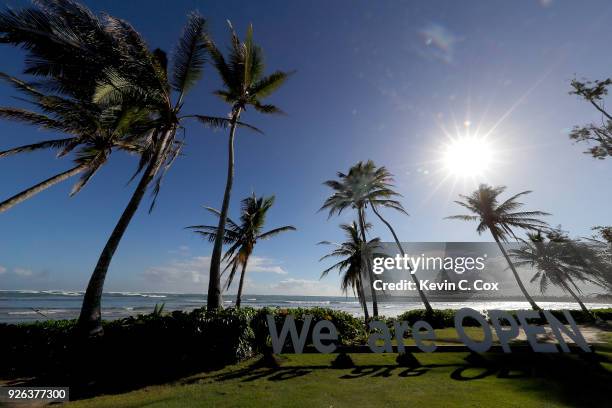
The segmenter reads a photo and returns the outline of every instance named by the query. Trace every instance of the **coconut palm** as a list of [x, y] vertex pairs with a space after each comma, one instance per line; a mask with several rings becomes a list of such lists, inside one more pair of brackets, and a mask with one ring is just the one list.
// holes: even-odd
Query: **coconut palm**
[[[254, 192], [251, 196], [242, 200], [240, 224], [235, 223], [228, 217], [226, 221], [228, 227], [225, 231], [224, 243], [231, 245], [223, 257], [223, 261], [227, 262], [224, 272], [229, 270], [229, 275], [226, 281], [226, 290], [232, 283], [238, 268], [241, 268], [241, 272], [236, 300], [236, 308], [240, 308], [246, 270], [249, 259], [253, 252], [255, 246], [258, 241], [268, 239], [286, 231], [296, 231], [294, 226], [286, 226], [275, 228], [266, 232], [262, 232], [266, 219], [267, 213], [274, 203], [275, 196], [258, 198]], [[195, 230], [194, 232], [206, 238], [211, 242], [216, 241], [218, 227], [209, 225], [194, 225], [186, 228]], [[210, 208], [206, 208], [219, 218], [220, 211]]]
[[502, 242], [507, 243], [510, 237], [516, 238], [513, 229], [521, 229], [529, 231], [538, 231], [546, 228], [547, 224], [536, 217], [551, 215], [541, 211], [515, 211], [524, 205], [516, 200], [532, 191], [524, 191], [512, 196], [500, 204], [497, 197], [506, 190], [505, 186], [492, 187], [482, 183], [470, 196], [460, 195], [463, 201], [454, 201], [459, 205], [468, 209], [476, 215], [458, 215], [447, 217], [445, 219], [456, 219], [466, 221], [478, 221], [477, 232], [481, 234], [488, 229], [499, 247], [511, 270], [521, 291], [534, 310], [540, 310], [539, 307], [527, 292]]
[[[140, 161], [135, 176], [141, 174], [133, 194], [101, 253], [86, 290], [78, 325], [90, 334], [101, 333], [101, 298], [105, 278], [113, 256], [131, 220], [139, 206], [148, 188], [152, 185], [153, 202], [148, 210], [152, 211], [164, 175], [179, 155], [184, 144], [178, 136], [184, 120], [195, 118], [205, 125], [213, 127], [228, 127], [230, 119], [196, 114], [187, 115], [183, 113], [186, 94], [201, 77], [209, 42], [204, 19], [197, 13], [190, 14], [174, 54], [171, 72], [167, 72], [168, 59], [162, 50], [151, 51], [137, 31], [125, 21], [106, 15], [100, 19], [85, 7], [69, 0], [41, 0], [36, 6], [19, 11], [8, 10], [0, 14], [0, 41], [23, 47], [27, 52], [26, 73], [39, 76], [44, 86], [54, 91], [68, 95], [78, 101], [92, 101], [104, 111], [124, 110], [140, 112], [147, 117], [148, 131], [140, 141]], [[234, 120], [233, 127], [244, 125]]]
[[46, 189], [78, 174], [82, 174], [81, 178], [74, 186], [71, 192], [71, 196], [79, 192], [93, 176], [106, 162], [114, 149], [120, 149], [133, 153], [139, 153], [143, 150], [139, 140], [148, 130], [148, 117], [141, 112], [130, 109], [111, 109], [105, 111], [88, 101], [76, 101], [59, 95], [46, 93], [39, 84], [29, 83], [0, 72], [0, 79], [6, 80], [17, 89], [27, 102], [33, 105], [36, 111], [20, 108], [0, 107], [0, 117], [37, 126], [46, 129], [65, 133], [67, 137], [42, 141], [13, 148], [0, 152], [0, 158], [6, 157], [20, 153], [49, 149], [57, 150], [59, 158], [76, 149], [75, 166], [18, 193], [0, 203], [0, 213], [5, 211]]
[[193, 118], [208, 127], [223, 128], [241, 126], [260, 132], [258, 129], [235, 120], [198, 114], [182, 114], [185, 96], [201, 77], [206, 54], [210, 40], [207, 34], [204, 18], [197, 13], [191, 13], [173, 55], [173, 66], [169, 76], [166, 67], [167, 60], [163, 51], [149, 52], [139, 34], [129, 27], [128, 34], [140, 44], [149, 76], [135, 81], [124, 75], [118, 70], [109, 70], [96, 89], [94, 101], [104, 106], [134, 105], [149, 109], [155, 129], [150, 133], [147, 149], [143, 151], [137, 173], [143, 173], [134, 193], [103, 249], [88, 285], [79, 319], [83, 327], [87, 327], [90, 333], [99, 332], [101, 328], [100, 321], [100, 304], [104, 280], [113, 256], [148, 187], [153, 183], [152, 193], [153, 197], [149, 212], [153, 209], [165, 174], [180, 154], [184, 142], [178, 138], [178, 131], [184, 128], [182, 124], [185, 120]]
[[[23, 81], [0, 73], [0, 78], [10, 83], [34, 106], [35, 110], [10, 107], [0, 107], [0, 117], [23, 122], [51, 130], [65, 133], [67, 137], [40, 142], [0, 152], [0, 158], [18, 153], [42, 149], [58, 149], [60, 156], [81, 147], [75, 167], [49, 178], [1, 203], [0, 211], [5, 211], [16, 204], [61, 181], [80, 173], [85, 174], [73, 193], [80, 189], [106, 160], [110, 148], [116, 147], [120, 139], [125, 139], [125, 130], [134, 112], [124, 108], [103, 112], [90, 102], [97, 82], [103, 75], [104, 69], [110, 67], [125, 67], [128, 72], [138, 75], [139, 56], [135, 55], [128, 39], [117, 34], [125, 23], [107, 15], [102, 22], [85, 7], [70, 0], [39, 0], [34, 6], [20, 10], [6, 9], [0, 12], [0, 43], [18, 46], [26, 50], [24, 74], [36, 77], [37, 83]], [[120, 127], [116, 118], [124, 114]], [[131, 151], [131, 141], [124, 148]], [[98, 150], [100, 154], [94, 154], [92, 150]], [[114, 136], [109, 141], [109, 132]]]
[[[341, 224], [340, 227], [345, 233], [346, 241], [339, 243], [335, 243], [328, 241], [319, 242], [319, 244], [335, 246], [334, 250], [320, 259], [320, 261], [330, 258], [342, 258], [342, 259], [322, 272], [321, 278], [325, 277], [328, 273], [335, 269], [342, 275], [341, 286], [343, 293], [347, 294], [350, 288], [355, 296], [356, 295], [363, 309], [366, 321], [370, 320], [363, 284], [363, 272], [365, 269], [362, 265], [363, 260], [379, 255], [376, 252], [380, 243], [379, 238], [375, 238], [369, 241], [364, 246], [357, 223], [354, 221], [350, 224]], [[366, 228], [370, 228], [370, 224], [366, 224]]]
[[[372, 161], [360, 162], [350, 168], [347, 174], [337, 172], [339, 180], [328, 180], [324, 184], [332, 188], [335, 192], [326, 200], [320, 210], [328, 209], [330, 217], [335, 214], [339, 214], [348, 207], [356, 210], [359, 223], [361, 237], [362, 241], [366, 242], [366, 216], [365, 211], [369, 203], [377, 217], [391, 230], [398, 247], [402, 254], [404, 253], [396, 234], [391, 225], [383, 218], [376, 206], [391, 208], [406, 214], [400, 202], [393, 198], [400, 195], [392, 190], [390, 173], [383, 167], [377, 168]], [[419, 294], [427, 310], [432, 310], [424, 294], [420, 289], [415, 275], [411, 274], [412, 279], [416, 282]], [[378, 316], [378, 310], [376, 294], [374, 289], [370, 288], [372, 295], [374, 317]], [[375, 281], [369, 264], [365, 262], [361, 265], [366, 269], [371, 282]]]
[[596, 281], [590, 278], [588, 266], [591, 255], [588, 247], [582, 243], [572, 241], [563, 236], [555, 234], [554, 236], [549, 235], [548, 242], [539, 231], [535, 234], [528, 234], [528, 240], [521, 240], [521, 246], [517, 249], [513, 249], [509, 251], [511, 257], [515, 260], [514, 264], [518, 267], [529, 266], [537, 270], [530, 282], [538, 282], [542, 294], [546, 292], [550, 284], [556, 285], [573, 297], [585, 313], [591, 314], [578, 296], [581, 292], [575, 281], [596, 283]]
[[603, 284], [599, 286], [605, 287], [608, 291], [612, 291], [612, 226], [600, 226], [592, 228], [599, 234], [589, 239], [589, 241], [593, 250], [598, 256], [600, 268], [599, 281]]
[[221, 77], [224, 88], [214, 93], [231, 106], [228, 145], [228, 163], [226, 183], [211, 260], [207, 304], [210, 309], [221, 307], [221, 286], [220, 279], [223, 239], [234, 176], [234, 142], [236, 129], [240, 116], [249, 106], [261, 113], [268, 114], [277, 114], [282, 112], [279, 108], [273, 105], [261, 103], [263, 99], [269, 96], [285, 82], [289, 74], [280, 70], [264, 77], [264, 65], [262, 49], [253, 42], [253, 26], [248, 27], [245, 41], [241, 42], [229, 21], [232, 42], [227, 60], [211, 40], [209, 46], [212, 62]]
[[[367, 185], [370, 191], [367, 202], [371, 207], [373, 212], [385, 225], [390, 231], [401, 255], [405, 257], [405, 252], [393, 227], [380, 213], [377, 207], [389, 208], [398, 211], [403, 214], [408, 215], [400, 202], [393, 198], [402, 196], [393, 190], [393, 175], [383, 166], [377, 168], [371, 160], [360, 166], [361, 162], [357, 166], [361, 174], [361, 178], [368, 181], [363, 184]], [[433, 310], [425, 294], [421, 289], [417, 278], [415, 274], [410, 274], [411, 278], [414, 282], [422, 302], [427, 312], [432, 314]]]

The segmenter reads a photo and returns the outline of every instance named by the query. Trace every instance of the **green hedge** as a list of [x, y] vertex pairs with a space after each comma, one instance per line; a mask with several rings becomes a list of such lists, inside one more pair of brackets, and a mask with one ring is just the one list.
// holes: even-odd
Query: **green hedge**
[[[257, 309], [243, 308], [239, 309], [225, 309], [209, 312], [202, 308], [187, 312], [176, 311], [168, 314], [156, 313], [104, 322], [104, 336], [85, 340], [76, 335], [76, 321], [70, 320], [15, 324], [0, 324], [0, 376], [31, 376], [52, 378], [60, 382], [102, 382], [112, 378], [115, 382], [123, 379], [132, 384], [140, 379], [144, 382], [163, 380], [185, 374], [240, 361], [262, 351], [270, 345], [266, 315], [274, 315], [278, 329], [288, 314], [294, 315], [299, 331], [307, 314], [313, 316], [312, 327], [318, 320], [330, 320], [338, 330], [339, 342], [344, 345], [365, 344], [367, 334], [362, 320], [344, 312], [323, 308], [296, 308], [292, 309], [270, 308]], [[391, 328], [396, 320], [406, 320], [411, 326], [420, 319], [429, 322], [434, 328], [453, 327], [455, 310], [434, 310], [433, 314], [422, 310], [412, 310], [390, 319], [383, 318]], [[612, 308], [590, 311], [595, 316], [603, 320], [612, 320]], [[580, 311], [570, 311], [577, 323], [589, 322], [591, 317]], [[478, 323], [467, 318], [463, 324], [474, 325]], [[563, 322], [563, 312], [552, 311]]]
[[152, 378], [164, 379], [185, 373], [237, 362], [249, 357], [269, 346], [269, 340], [266, 315], [271, 313], [280, 324], [288, 313], [294, 315], [300, 329], [305, 315], [313, 315], [313, 324], [322, 319], [330, 320], [338, 328], [341, 344], [352, 344], [365, 340], [363, 321], [344, 312], [321, 308], [310, 308], [284, 309], [274, 308], [254, 309], [249, 307], [240, 309], [224, 309], [208, 312], [205, 308], [187, 312], [177, 311], [167, 314], [156, 313], [103, 322], [104, 335], [93, 339], [83, 339], [76, 334], [76, 320], [49, 321], [11, 325], [0, 323], [0, 376], [44, 376], [68, 379], [97, 379], [109, 376], [130, 378], [137, 377], [146, 380]]
[[[437, 309], [430, 313], [425, 310], [412, 310], [404, 312], [395, 318], [395, 320], [402, 321], [408, 321], [411, 326], [417, 321], [423, 320], [429, 323], [435, 328], [439, 328], [454, 327], [454, 319], [456, 310], [452, 309]], [[580, 310], [570, 310], [571, 315], [577, 324], [583, 324], [592, 322], [594, 317], [606, 321], [612, 321], [612, 308], [594, 309], [588, 314]], [[562, 310], [550, 310], [551, 313], [562, 322], [567, 324], [564, 314]], [[464, 321], [464, 326], [479, 326], [479, 324], [475, 319], [467, 318]], [[509, 314], [516, 318], [516, 311], [508, 311]], [[542, 319], [541, 323], [546, 323]]]
[[[355, 317], [345, 312], [321, 307], [305, 308], [292, 308], [288, 309], [272, 308], [267, 307], [258, 310], [254, 320], [253, 326], [256, 327], [258, 343], [259, 347], [262, 347], [264, 342], [269, 346], [266, 315], [270, 314], [274, 315], [277, 326], [277, 333], [279, 333], [286, 316], [291, 314], [294, 318], [298, 332], [301, 331], [305, 316], [309, 315], [313, 317], [310, 329], [320, 320], [327, 320], [332, 322], [338, 331], [338, 340], [341, 345], [364, 344], [367, 335], [363, 319]], [[306, 344], [311, 344], [312, 340], [312, 333], [311, 329], [308, 333]], [[286, 339], [289, 343], [290, 338]]]
[[241, 310], [229, 309], [208, 312], [204, 309], [198, 309], [188, 313], [177, 311], [167, 314], [140, 315], [103, 323], [104, 335], [93, 339], [84, 339], [76, 334], [76, 320], [50, 321], [12, 325], [0, 324], [0, 375], [23, 376], [33, 375], [38, 376], [86, 378], [110, 376], [148, 378], [166, 378], [182, 372], [202, 369], [240, 361], [253, 355], [255, 340], [251, 326], [255, 309], [246, 308]]

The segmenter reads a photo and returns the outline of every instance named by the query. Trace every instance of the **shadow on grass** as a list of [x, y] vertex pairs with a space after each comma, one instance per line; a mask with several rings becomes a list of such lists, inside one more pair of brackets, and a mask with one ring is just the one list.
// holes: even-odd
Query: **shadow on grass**
[[279, 381], [290, 380], [299, 377], [305, 377], [317, 370], [337, 371], [339, 380], [354, 380], [364, 378], [386, 378], [394, 376], [407, 378], [424, 376], [436, 369], [448, 369], [450, 380], [463, 382], [476, 381], [491, 377], [504, 381], [503, 386], [512, 389], [527, 391], [539, 394], [546, 400], [553, 400], [577, 406], [603, 406], [608, 400], [608, 392], [612, 374], [599, 363], [609, 360], [606, 356], [598, 354], [546, 354], [536, 353], [514, 354], [483, 354], [469, 353], [464, 360], [446, 364], [423, 364], [418, 367], [402, 367], [395, 364], [368, 364], [346, 369], [337, 369], [327, 365], [305, 365], [270, 368], [264, 366], [258, 361], [237, 370], [194, 378], [182, 383], [196, 383], [203, 378], [220, 382], [237, 380], [244, 382], [250, 382], [258, 380]]
[[[442, 370], [448, 373], [448, 380], [462, 382], [476, 382], [489, 378], [496, 378], [503, 382], [500, 386], [520, 392], [529, 392], [542, 395], [543, 400], [557, 401], [574, 406], [605, 406], [612, 374], [601, 365], [610, 361], [607, 347], [603, 354], [543, 354], [539, 353], [485, 354], [453, 354], [448, 361], [443, 358], [436, 363], [425, 364], [427, 360], [431, 361], [432, 355], [425, 358], [423, 354], [414, 355], [422, 362], [419, 366], [405, 367], [393, 363], [369, 364], [359, 364], [351, 368], [334, 368], [328, 363], [322, 364], [288, 365], [281, 355], [278, 367], [268, 367], [264, 358], [232, 368], [193, 372], [175, 369], [162, 377], [134, 376], [128, 372], [115, 371], [114, 375], [102, 376], [96, 383], [81, 383], [71, 384], [71, 399], [81, 399], [103, 394], [117, 394], [156, 384], [173, 383], [179, 386], [203, 382], [245, 382], [264, 381], [279, 382], [308, 377], [316, 371], [322, 370], [332, 374], [330, 378], [337, 378], [339, 386], [343, 380], [351, 382], [366, 378], [406, 378], [428, 376], [434, 371], [439, 375]], [[48, 386], [52, 383], [46, 378], [24, 379], [10, 385], [18, 386]]]

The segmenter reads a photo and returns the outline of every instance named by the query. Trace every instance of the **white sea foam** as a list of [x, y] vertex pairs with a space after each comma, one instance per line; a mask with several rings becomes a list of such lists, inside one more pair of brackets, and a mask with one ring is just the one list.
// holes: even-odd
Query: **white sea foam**
[[302, 305], [300, 304], [319, 305], [327, 305], [331, 304], [331, 301], [303, 301], [285, 300], [281, 302], [284, 303], [295, 304]]
[[62, 313], [66, 313], [70, 311], [66, 309], [37, 309], [39, 310], [19, 311], [13, 311], [6, 313], [9, 315], [41, 315], [39, 314], [46, 315], [52, 315]]

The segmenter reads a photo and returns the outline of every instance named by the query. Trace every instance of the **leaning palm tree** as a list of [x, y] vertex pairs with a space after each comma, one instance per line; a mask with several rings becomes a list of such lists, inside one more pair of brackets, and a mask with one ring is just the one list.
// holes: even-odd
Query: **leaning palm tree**
[[529, 231], [540, 231], [548, 225], [537, 217], [551, 215], [541, 211], [515, 211], [524, 204], [517, 201], [519, 197], [530, 193], [532, 191], [524, 191], [511, 197], [500, 204], [497, 197], [505, 191], [505, 186], [492, 187], [482, 183], [470, 196], [460, 195], [463, 201], [454, 201], [459, 205], [466, 208], [476, 215], [458, 215], [447, 217], [445, 219], [456, 219], [466, 221], [478, 221], [477, 232], [481, 233], [488, 230], [499, 247], [511, 270], [521, 291], [534, 310], [541, 310], [528, 293], [521, 280], [511, 260], [502, 243], [507, 243], [510, 236], [516, 238], [513, 229], [521, 229]]
[[218, 90], [214, 93], [231, 106], [228, 144], [228, 163], [226, 183], [220, 214], [216, 237], [211, 258], [207, 304], [210, 309], [221, 307], [221, 285], [220, 281], [223, 239], [234, 176], [234, 143], [236, 126], [241, 115], [249, 106], [261, 113], [268, 114], [274, 114], [283, 113], [280, 109], [273, 105], [262, 103], [262, 99], [268, 97], [284, 83], [289, 74], [280, 70], [264, 77], [264, 66], [262, 49], [253, 42], [253, 27], [249, 26], [244, 43], [240, 40], [228, 20], [232, 38], [232, 43], [229, 55], [227, 60], [212, 41], [208, 43], [212, 61], [222, 80], [225, 89]]
[[[359, 228], [354, 220], [351, 224], [341, 224], [340, 227], [345, 233], [346, 241], [339, 243], [335, 243], [328, 241], [322, 241], [318, 244], [331, 245], [335, 247], [330, 253], [322, 257], [320, 261], [330, 258], [342, 258], [342, 259], [322, 272], [321, 278], [325, 277], [328, 273], [335, 269], [342, 275], [341, 286], [343, 293], [347, 294], [349, 289], [352, 289], [353, 293], [357, 297], [364, 312], [365, 320], [369, 321], [369, 315], [363, 283], [363, 270], [362, 263], [364, 259], [371, 259], [371, 257], [377, 256], [376, 250], [378, 249], [380, 242], [379, 238], [375, 238], [369, 241], [365, 244], [361, 238]], [[367, 223], [366, 228], [371, 226]]]
[[[162, 50], [151, 51], [137, 31], [125, 21], [106, 15], [100, 19], [84, 6], [70, 0], [40, 0], [35, 6], [18, 11], [8, 10], [0, 13], [0, 42], [21, 46], [27, 51], [27, 65], [25, 73], [39, 77], [42, 85], [55, 92], [67, 95], [78, 102], [85, 101], [98, 105], [103, 112], [122, 111], [136, 111], [145, 117], [147, 130], [139, 140], [140, 160], [135, 177], [140, 173], [140, 179], [126, 207], [103, 249], [87, 286], [79, 319], [79, 327], [90, 334], [101, 333], [101, 299], [105, 278], [113, 256], [129, 224], [148, 189], [152, 185], [153, 202], [148, 210], [152, 211], [164, 175], [179, 155], [184, 144], [178, 136], [184, 120], [194, 118], [209, 127], [228, 127], [230, 119], [195, 114], [189, 115], [184, 114], [185, 95], [201, 77], [209, 42], [204, 19], [197, 13], [190, 14], [174, 55], [171, 73], [167, 72], [168, 59]], [[243, 126], [242, 122], [234, 121], [233, 126]]]
[[[373, 161], [369, 160], [365, 164], [361, 162], [354, 167], [360, 174], [360, 179], [365, 180], [362, 184], [370, 190], [368, 194], [368, 203], [371, 207], [373, 212], [390, 231], [401, 255], [405, 257], [405, 252], [393, 227], [380, 213], [377, 207], [389, 208], [397, 211], [403, 214], [408, 215], [400, 202], [394, 198], [402, 195], [393, 190], [393, 176], [384, 166], [376, 167]], [[428, 300], [423, 290], [421, 289], [416, 275], [411, 273], [410, 275], [416, 287], [421, 300], [425, 308], [428, 313], [433, 313], [433, 309]]]
[[35, 110], [10, 107], [0, 107], [0, 117], [67, 134], [64, 138], [47, 140], [13, 148], [0, 152], [0, 158], [22, 153], [50, 149], [57, 150], [57, 156], [62, 157], [77, 149], [73, 167], [20, 192], [0, 203], [0, 213], [5, 211], [52, 186], [81, 173], [81, 178], [74, 186], [71, 192], [71, 196], [79, 192], [102, 166], [107, 162], [112, 151], [118, 149], [138, 154], [143, 150], [139, 139], [147, 132], [148, 118], [141, 112], [130, 109], [113, 109], [104, 111], [90, 101], [78, 101], [59, 95], [45, 92], [40, 85], [26, 82], [0, 72], [0, 79], [6, 80], [17, 89], [26, 101], [33, 105]]
[[[239, 267], [241, 271], [235, 306], [240, 309], [245, 276], [249, 259], [258, 241], [273, 237], [283, 232], [297, 230], [292, 226], [285, 226], [262, 232], [266, 219], [267, 213], [274, 203], [275, 196], [258, 198], [253, 192], [253, 195], [242, 200], [240, 224], [236, 223], [227, 217], [227, 226], [223, 242], [231, 245], [223, 257], [223, 261], [228, 262], [223, 272], [230, 271], [226, 283], [226, 289], [230, 288]], [[216, 241], [218, 227], [209, 225], [194, 225], [186, 228], [193, 229], [198, 234], [206, 238], [211, 242]], [[217, 209], [207, 208], [210, 212], [219, 217], [221, 213]]]
[[137, 106], [150, 111], [150, 123], [155, 126], [148, 136], [147, 149], [142, 152], [137, 174], [142, 173], [140, 180], [132, 196], [100, 255], [87, 287], [79, 320], [81, 325], [91, 334], [101, 331], [101, 298], [104, 281], [113, 256], [129, 224], [140, 204], [149, 186], [153, 185], [152, 194], [153, 198], [148, 212], [153, 210], [164, 176], [181, 152], [184, 142], [178, 138], [178, 131], [183, 128], [182, 124], [185, 120], [194, 118], [206, 126], [220, 128], [243, 126], [259, 132], [256, 128], [235, 120], [198, 114], [183, 114], [185, 95], [198, 81], [201, 77], [208, 45], [210, 41], [206, 29], [205, 20], [197, 13], [191, 13], [186, 24], [173, 56], [173, 67], [169, 76], [166, 69], [167, 60], [164, 53], [158, 50], [150, 52], [138, 33], [130, 26], [122, 25], [120, 35], [126, 35], [135, 42], [141, 54], [144, 74], [135, 80], [114, 69], [108, 70], [103, 80], [99, 81], [93, 101], [104, 106]]
[[589, 277], [589, 258], [597, 255], [589, 254], [590, 249], [582, 243], [563, 238], [559, 240], [560, 236], [552, 237], [547, 241], [539, 232], [535, 234], [528, 234], [529, 240], [521, 240], [520, 248], [509, 250], [510, 256], [515, 259], [515, 267], [527, 266], [537, 269], [530, 282], [538, 282], [541, 294], [546, 292], [550, 284], [560, 287], [564, 291], [570, 294], [576, 301], [585, 313], [590, 314], [590, 312], [578, 296], [581, 292], [580, 288], [576, 285], [576, 281], [598, 283]]
[[[84, 174], [83, 180], [88, 180], [105, 161], [109, 145], [116, 147], [117, 142], [126, 135], [116, 131], [125, 127], [129, 121], [125, 116], [121, 121], [121, 126], [102, 122], [109, 120], [113, 123], [121, 112], [128, 113], [128, 109], [117, 109], [105, 112], [92, 104], [91, 99], [98, 80], [104, 75], [104, 70], [110, 67], [123, 67], [137, 77], [140, 71], [134, 68], [139, 62], [139, 56], [132, 53], [128, 38], [117, 35], [125, 23], [108, 15], [102, 21], [79, 3], [69, 0], [39, 0], [31, 7], [18, 10], [7, 8], [0, 12], [0, 43], [21, 47], [26, 51], [24, 74], [36, 77], [36, 83], [23, 81], [5, 74], [0, 74], [0, 79], [10, 83], [34, 106], [34, 110], [11, 107], [0, 107], [0, 117], [22, 122], [66, 134], [64, 138], [45, 141], [10, 149], [0, 153], [0, 158], [18, 153], [42, 149], [56, 149], [61, 157], [80, 146], [82, 156], [96, 157], [93, 161], [77, 160], [76, 166], [52, 177], [0, 203], [0, 211], [5, 211], [20, 202], [57, 183], [80, 173]], [[109, 129], [114, 134], [111, 140], [104, 140], [104, 154], [92, 155], [92, 149], [99, 149], [103, 138], [108, 139]]]
[[[377, 168], [372, 161], [358, 163], [349, 169], [347, 174], [338, 171], [338, 180], [329, 180], [324, 183], [335, 191], [324, 203], [320, 210], [328, 209], [330, 217], [335, 214], [339, 214], [347, 208], [356, 209], [362, 241], [366, 241], [366, 218], [365, 210], [369, 204], [379, 219], [389, 228], [393, 235], [400, 252], [404, 254], [403, 249], [392, 226], [383, 218], [376, 206], [391, 208], [406, 214], [404, 209], [400, 202], [393, 198], [400, 195], [392, 190], [391, 176], [385, 167]], [[415, 281], [418, 292], [427, 310], [431, 313], [432, 309], [425, 295], [419, 286], [415, 275], [411, 273], [411, 278]], [[373, 300], [373, 315], [378, 317], [378, 308], [375, 290], [370, 288]], [[374, 280], [371, 268], [365, 261], [362, 266], [367, 269], [370, 281]]]

